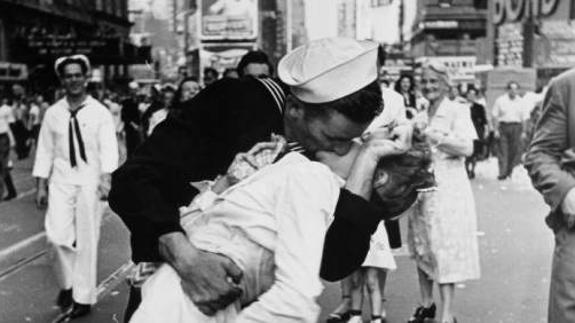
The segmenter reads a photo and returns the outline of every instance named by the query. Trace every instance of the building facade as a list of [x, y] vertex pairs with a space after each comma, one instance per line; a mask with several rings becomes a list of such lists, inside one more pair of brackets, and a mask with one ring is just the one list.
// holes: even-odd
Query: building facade
[[412, 29], [412, 33], [410, 41], [412, 53], [415, 57], [422, 56], [454, 56], [477, 55], [479, 61], [486, 60], [486, 54], [483, 48], [486, 41], [487, 17], [487, 1], [467, 0], [423, 0], [418, 2], [417, 14]]
[[546, 0], [542, 1], [526, 0], [494, 0], [490, 12], [494, 32], [495, 64], [500, 67], [527, 68], [534, 68], [537, 72], [537, 79], [544, 83], [553, 76], [575, 65], [575, 0]]
[[25, 66], [21, 80], [33, 88], [44, 88], [58, 83], [53, 68], [54, 60], [61, 56], [75, 54], [84, 54], [89, 57], [94, 67], [94, 81], [122, 83], [128, 81], [127, 66], [134, 63], [149, 58], [149, 47], [136, 47], [128, 40], [131, 24], [128, 19], [128, 5], [126, 0], [0, 0], [0, 61], [11, 66]]
[[457, 82], [469, 83], [474, 81], [474, 68], [476, 64], [484, 64], [489, 62], [490, 56], [487, 35], [488, 19], [488, 0], [424, 0], [417, 2], [417, 13], [412, 28], [411, 37], [409, 41], [412, 55], [418, 63], [433, 60], [445, 65], [451, 72], [452, 79]]

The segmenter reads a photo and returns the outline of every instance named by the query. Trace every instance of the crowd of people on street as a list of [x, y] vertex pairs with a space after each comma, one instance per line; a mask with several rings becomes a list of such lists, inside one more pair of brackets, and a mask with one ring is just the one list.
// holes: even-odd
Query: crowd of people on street
[[[341, 304], [331, 312], [326, 322], [361, 322], [365, 289], [369, 299], [371, 323], [386, 322], [386, 280], [397, 267], [393, 251], [406, 243], [416, 266], [421, 298], [408, 322], [421, 323], [435, 319], [441, 323], [457, 322], [454, 306], [455, 284], [480, 278], [476, 207], [470, 181], [476, 177], [476, 164], [496, 155], [499, 168], [498, 180], [508, 180], [523, 158], [536, 188], [540, 189], [553, 209], [548, 221], [556, 233], [564, 231], [556, 246], [573, 244], [572, 229], [575, 222], [575, 181], [571, 171], [574, 157], [569, 96], [562, 92], [573, 84], [572, 72], [552, 83], [547, 96], [522, 91], [519, 81], [509, 81], [505, 92], [488, 108], [483, 89], [454, 85], [445, 66], [428, 63], [392, 82], [381, 74], [382, 55], [376, 43], [344, 38], [328, 38], [309, 42], [284, 56], [275, 67], [262, 51], [249, 51], [236, 66], [221, 72], [208, 66], [199, 77], [184, 77], [177, 84], [167, 82], [146, 88], [134, 80], [123, 94], [89, 87], [90, 61], [84, 54], [61, 57], [53, 65], [62, 87], [49, 102], [40, 94], [29, 94], [19, 85], [0, 95], [0, 198], [7, 201], [18, 196], [9, 171], [16, 160], [35, 156], [32, 174], [37, 180], [36, 204], [46, 209], [45, 228], [48, 241], [53, 246], [55, 275], [60, 289], [57, 299], [62, 321], [88, 315], [96, 301], [97, 250], [104, 203], [108, 203], [130, 231], [134, 269], [128, 280], [131, 287], [124, 322], [316, 322], [319, 314], [317, 299], [323, 290], [321, 279], [341, 282]], [[566, 282], [575, 276], [569, 265], [575, 255], [561, 247], [566, 256], [555, 255], [550, 300], [550, 323], [574, 321], [575, 289]], [[407, 222], [407, 237], [401, 237], [400, 221]], [[433, 295], [434, 284], [439, 288], [439, 307]]]

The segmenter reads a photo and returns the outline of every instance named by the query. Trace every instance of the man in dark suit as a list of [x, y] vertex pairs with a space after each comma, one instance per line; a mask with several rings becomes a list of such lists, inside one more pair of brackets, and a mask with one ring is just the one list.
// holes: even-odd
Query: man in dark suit
[[540, 191], [551, 210], [546, 219], [547, 224], [554, 231], [556, 244], [553, 256], [548, 313], [548, 322], [553, 323], [575, 322], [575, 167], [575, 68], [560, 75], [552, 81], [544, 100], [542, 112], [534, 132], [533, 139], [527, 152], [525, 160], [525, 165], [536, 189]]
[[[288, 140], [297, 142], [311, 154], [319, 150], [330, 151], [343, 155], [348, 152], [353, 138], [360, 136], [369, 123], [381, 110], [381, 92], [377, 83], [377, 44], [347, 39], [323, 39], [297, 49], [283, 58], [278, 67], [278, 73], [291, 92], [271, 79], [246, 78], [221, 80], [206, 88], [190, 101], [179, 118], [170, 118], [158, 126], [146, 143], [114, 174], [112, 188], [109, 199], [111, 207], [119, 214], [130, 229], [134, 262], [153, 262], [166, 261], [174, 267], [182, 279], [183, 288], [202, 312], [212, 314], [235, 300], [241, 291], [234, 282], [241, 279], [241, 271], [229, 259], [197, 250], [184, 235], [179, 224], [178, 207], [187, 204], [198, 192], [188, 183], [215, 177], [224, 173], [236, 154], [250, 149], [255, 143], [269, 140], [271, 133], [284, 134]], [[331, 281], [341, 279], [360, 266], [368, 250], [370, 237], [380, 220], [386, 217], [385, 212], [369, 203], [373, 174], [381, 152], [390, 147], [373, 136], [360, 155], [345, 186], [341, 191], [333, 222], [326, 234], [321, 274], [323, 278]], [[409, 147], [409, 128], [397, 128], [395, 148], [400, 153]], [[133, 288], [127, 315], [138, 305], [138, 291]], [[346, 75], [347, 81], [342, 83], [339, 75]], [[327, 58], [326, 54], [334, 52], [339, 54]]]
[[132, 156], [136, 149], [141, 143], [141, 139], [142, 135], [140, 127], [141, 125], [141, 120], [140, 113], [138, 109], [138, 101], [136, 97], [138, 89], [138, 84], [134, 82], [129, 83], [130, 91], [129, 96], [121, 102], [122, 107], [121, 114], [121, 118], [124, 123], [124, 127], [126, 142], [126, 152], [128, 157]]

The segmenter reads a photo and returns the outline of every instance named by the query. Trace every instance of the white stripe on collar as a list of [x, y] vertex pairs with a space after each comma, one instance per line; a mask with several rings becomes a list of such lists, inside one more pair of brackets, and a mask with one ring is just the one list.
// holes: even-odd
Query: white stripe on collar
[[277, 83], [270, 79], [262, 79], [258, 78], [257, 80], [260, 81], [272, 96], [274, 100], [279, 111], [283, 114], [283, 109], [285, 102], [285, 95], [282, 90]]

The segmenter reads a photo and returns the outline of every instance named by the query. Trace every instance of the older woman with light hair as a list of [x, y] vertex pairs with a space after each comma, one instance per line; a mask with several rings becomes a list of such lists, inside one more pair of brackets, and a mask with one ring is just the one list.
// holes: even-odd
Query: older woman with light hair
[[423, 68], [421, 80], [422, 93], [430, 103], [427, 113], [427, 125], [424, 131], [427, 141], [432, 145], [432, 166], [436, 177], [437, 187], [420, 194], [409, 219], [408, 239], [411, 253], [416, 261], [421, 295], [421, 304], [408, 322], [417, 323], [435, 317], [436, 308], [433, 299], [433, 283], [438, 283], [441, 300], [439, 323], [449, 323], [457, 321], [452, 312], [452, 304], [454, 296], [454, 285], [459, 282], [480, 278], [480, 270], [476, 232], [477, 224], [473, 194], [466, 173], [464, 163], [465, 156], [470, 156], [473, 151], [473, 141], [477, 136], [471, 120], [469, 110], [463, 104], [447, 99], [450, 83], [446, 70], [442, 67], [428, 65]]

